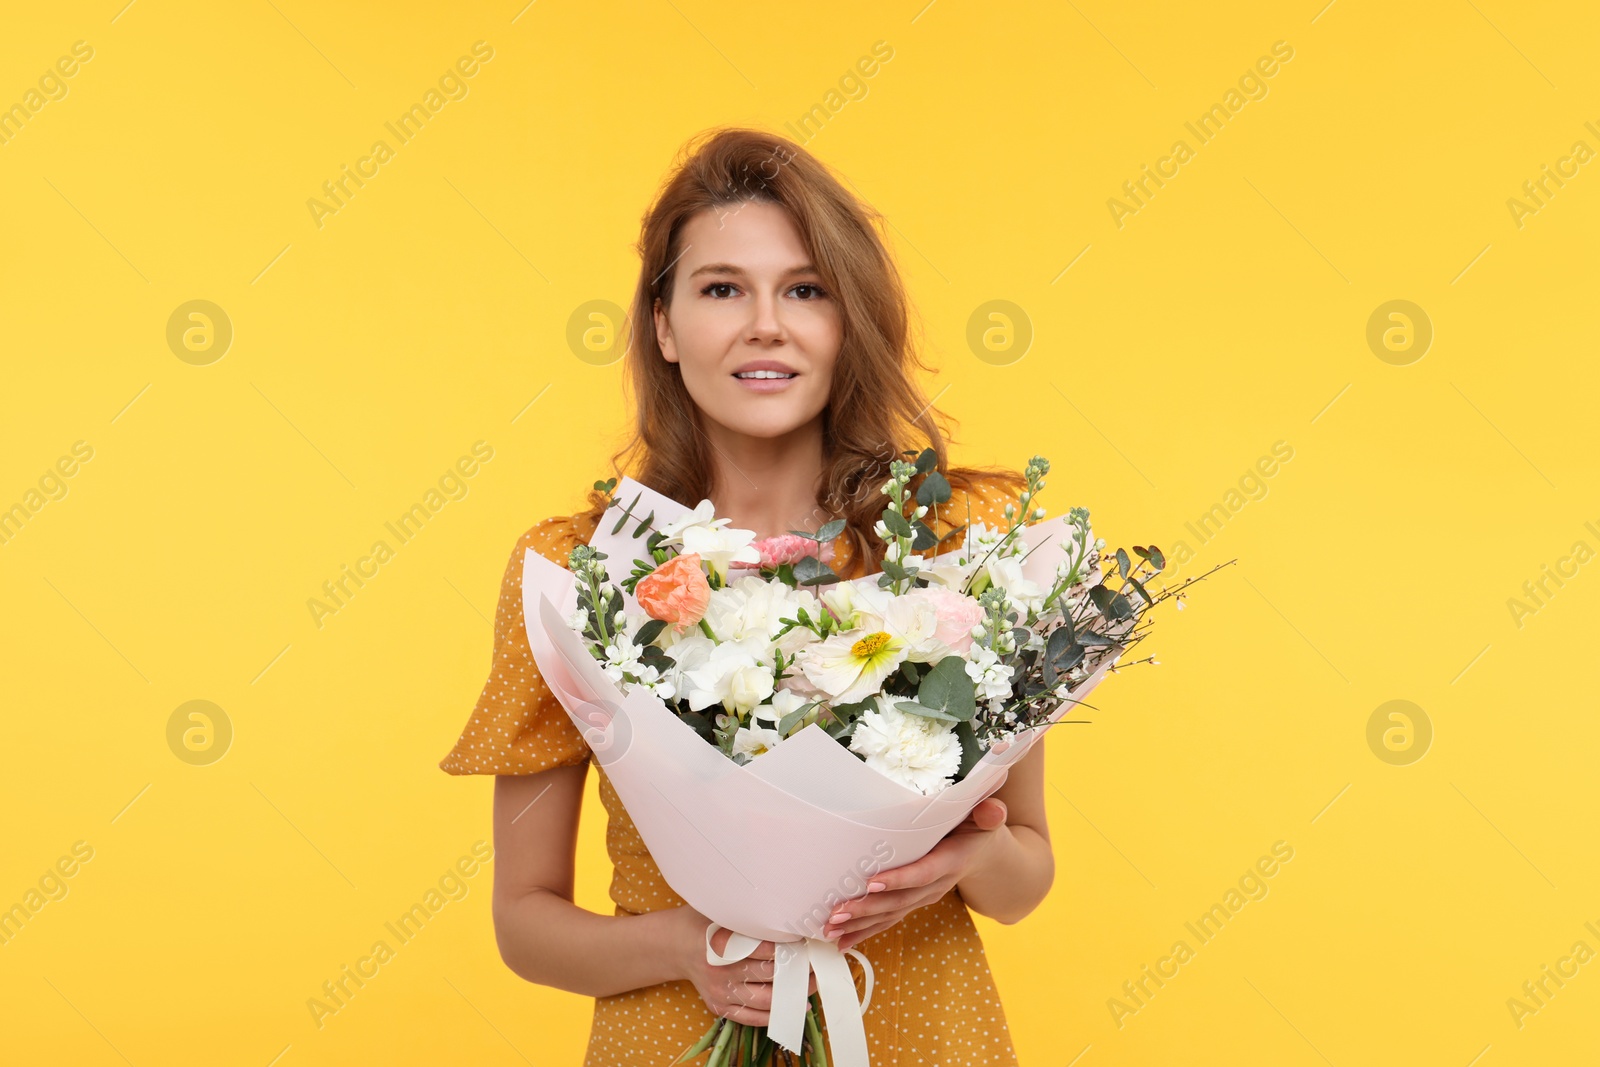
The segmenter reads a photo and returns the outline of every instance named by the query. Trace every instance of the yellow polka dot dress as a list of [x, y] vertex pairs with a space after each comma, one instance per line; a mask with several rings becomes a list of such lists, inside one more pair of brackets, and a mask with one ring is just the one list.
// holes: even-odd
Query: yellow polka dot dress
[[[898, 924], [854, 945], [873, 963], [874, 987], [864, 1023], [872, 1067], [1001, 1067], [1017, 1063], [1006, 1020], [979, 935], [958, 889], [953, 889], [937, 902], [912, 912]], [[439, 767], [449, 774], [524, 775], [588, 761], [592, 755], [578, 730], [538, 674], [524, 628], [522, 585], [524, 552], [529, 547], [564, 567], [569, 550], [593, 536], [595, 521], [583, 514], [546, 518], [520, 537], [505, 570], [496, 616], [493, 667], [463, 732]], [[584, 1067], [641, 1067], [670, 1064], [716, 1021], [691, 982], [679, 980], [596, 999]], [[603, 769], [596, 763], [600, 798], [608, 814], [607, 849], [614, 868], [609, 892], [616, 914], [637, 914], [686, 904], [666, 883]], [[968, 521], [1004, 528], [1003, 507], [1018, 494], [981, 480], [968, 492], [957, 490], [937, 512], [940, 533]], [[852, 559], [852, 548], [843, 536], [834, 543], [834, 568], [847, 577], [859, 577], [866, 569]], [[851, 962], [859, 993], [865, 989], [857, 963]]]

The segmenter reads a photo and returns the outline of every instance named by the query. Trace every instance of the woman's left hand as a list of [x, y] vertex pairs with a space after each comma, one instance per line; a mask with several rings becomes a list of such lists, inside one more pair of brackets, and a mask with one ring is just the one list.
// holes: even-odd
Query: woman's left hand
[[[912, 911], [938, 901], [965, 876], [980, 865], [1000, 834], [1005, 833], [1006, 805], [992, 796], [979, 803], [964, 821], [950, 831], [933, 849], [916, 861], [871, 875], [868, 894], [837, 904], [822, 936], [836, 940], [841, 951], [897, 924]], [[872, 891], [873, 885], [881, 885], [883, 889]]]

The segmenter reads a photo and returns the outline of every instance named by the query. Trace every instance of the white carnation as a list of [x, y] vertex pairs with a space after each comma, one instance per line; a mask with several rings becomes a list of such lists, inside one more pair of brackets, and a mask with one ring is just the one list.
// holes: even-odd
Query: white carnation
[[864, 756], [867, 765], [887, 777], [924, 795], [932, 795], [947, 787], [959, 769], [961, 758], [961, 743], [948, 724], [928, 717], [902, 712], [893, 705], [899, 697], [879, 695], [876, 699], [876, 708], [867, 708], [854, 728], [849, 746], [851, 750]]

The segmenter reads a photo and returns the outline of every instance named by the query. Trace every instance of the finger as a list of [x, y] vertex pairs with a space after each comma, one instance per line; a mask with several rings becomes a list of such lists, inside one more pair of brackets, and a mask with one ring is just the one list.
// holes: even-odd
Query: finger
[[740, 964], [744, 970], [739, 976], [739, 982], [773, 982], [773, 975], [778, 969], [778, 965], [770, 960], [747, 960]]
[[830, 927], [825, 939], [834, 941], [843, 948], [847, 937], [868, 929], [880, 926], [903, 917], [904, 913], [899, 911], [866, 918], [850, 920], [836, 927]]
[[1008, 813], [1008, 809], [1004, 802], [991, 798], [987, 798], [974, 809], [971, 817], [981, 829], [990, 830], [1004, 824]]
[[746, 1025], [764, 1027], [769, 1026], [770, 1016], [770, 1011], [758, 1010], [737, 1005], [728, 1005], [719, 1010], [712, 1008], [713, 1015]]
[[[825, 932], [846, 928], [846, 923], [867, 918], [875, 918], [893, 910], [909, 908], [913, 901], [919, 900], [926, 894], [919, 887], [900, 890], [887, 890], [842, 903], [835, 910], [825, 927]], [[835, 922], [841, 915], [849, 918]]]
[[773, 987], [769, 984], [752, 984], [739, 982], [730, 984], [724, 1000], [728, 1003], [765, 1012], [771, 1011], [773, 997]]
[[[880, 871], [869, 879], [869, 892], [858, 899], [874, 900], [891, 891], [918, 887], [927, 885], [938, 877], [952, 845], [942, 842], [921, 858], [900, 866]], [[852, 911], [844, 902], [835, 908], [835, 912]], [[871, 890], [873, 885], [882, 886], [877, 891]]]

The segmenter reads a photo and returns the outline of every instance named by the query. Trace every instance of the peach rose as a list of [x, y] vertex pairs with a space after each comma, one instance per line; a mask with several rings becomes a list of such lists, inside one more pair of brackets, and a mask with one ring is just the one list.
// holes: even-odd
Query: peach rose
[[709, 602], [710, 588], [697, 553], [675, 555], [637, 583], [634, 595], [642, 608], [651, 618], [669, 622], [679, 634], [700, 622]]

